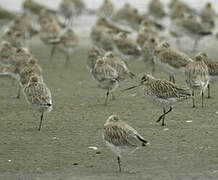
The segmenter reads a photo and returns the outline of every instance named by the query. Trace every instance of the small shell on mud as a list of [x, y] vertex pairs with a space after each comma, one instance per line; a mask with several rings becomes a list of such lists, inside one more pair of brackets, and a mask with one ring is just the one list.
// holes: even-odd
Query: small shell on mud
[[193, 122], [190, 120], [185, 121], [188, 123], [189, 123]]
[[89, 149], [98, 150], [98, 148], [93, 146], [88, 147]]
[[51, 138], [54, 140], [58, 140], [60, 138], [56, 137]]

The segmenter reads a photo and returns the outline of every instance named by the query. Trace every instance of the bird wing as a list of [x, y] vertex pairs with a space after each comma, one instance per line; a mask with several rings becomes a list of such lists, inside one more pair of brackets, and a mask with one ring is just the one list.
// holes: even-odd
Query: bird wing
[[104, 137], [105, 141], [106, 141], [116, 146], [134, 146], [128, 142], [128, 137], [127, 139], [128, 135], [127, 132], [122, 128], [120, 126], [114, 125], [108, 125], [108, 126], [104, 128]]
[[28, 86], [24, 88], [24, 92], [29, 103], [44, 106], [42, 105], [46, 106], [50, 106], [51, 104], [51, 95], [50, 91], [44, 84], [40, 83], [33, 83]]
[[167, 48], [169, 49], [165, 49], [167, 50], [163, 52], [161, 60], [162, 61], [169, 64], [174, 67], [176, 68], [185, 67], [191, 60], [188, 56], [171, 48]]
[[124, 125], [127, 132], [127, 141], [131, 144], [137, 146], [144, 146], [148, 143], [135, 129], [130, 126], [126, 124]]
[[185, 88], [180, 88], [175, 85], [172, 83], [168, 81], [164, 80], [156, 80], [151, 84], [149, 85], [148, 89], [150, 90], [151, 94], [157, 97], [162, 99], [175, 98], [183, 98], [191, 96], [191, 93], [189, 89]]

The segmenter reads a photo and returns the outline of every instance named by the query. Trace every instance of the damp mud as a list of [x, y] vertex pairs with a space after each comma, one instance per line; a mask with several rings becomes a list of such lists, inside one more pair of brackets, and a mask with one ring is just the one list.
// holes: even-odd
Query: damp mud
[[[140, 61], [128, 65], [137, 76], [134, 80], [127, 80], [120, 83], [120, 87], [115, 92], [116, 99], [108, 101], [108, 106], [104, 106], [105, 90], [99, 88], [86, 68], [86, 59], [91, 47], [89, 40], [82, 40], [81, 44], [72, 55], [69, 63], [65, 65], [63, 54], [56, 53], [53, 60], [49, 59], [50, 48], [38, 41], [30, 43], [30, 50], [38, 60], [43, 72], [44, 81], [51, 90], [53, 101], [53, 111], [45, 114], [41, 132], [37, 130], [39, 123], [40, 114], [30, 109], [23, 95], [19, 99], [15, 99], [17, 88], [8, 77], [0, 77], [0, 180], [123, 180], [214, 180], [218, 178], [218, 83], [212, 83], [211, 88], [211, 99], [205, 98], [205, 108], [201, 107], [201, 99], [198, 95], [196, 102], [197, 107], [192, 109], [192, 101], [188, 100], [176, 105], [171, 113], [167, 114], [165, 127], [155, 122], [162, 113], [162, 109], [142, 96], [141, 88], [124, 92], [120, 90], [137, 84], [144, 73], [151, 72], [151, 68]], [[102, 139], [103, 126], [107, 118], [113, 114], [118, 114], [120, 118], [136, 129], [151, 145], [146, 147], [142, 147], [133, 154], [122, 155], [121, 161], [123, 171], [119, 173], [116, 156], [106, 147]], [[216, 51], [217, 42], [209, 46], [204, 46], [207, 39], [198, 46], [218, 59]], [[175, 84], [185, 87], [185, 80], [183, 74], [177, 74]], [[167, 75], [157, 68], [154, 76], [164, 79], [168, 79]], [[186, 43], [183, 50], [189, 50]], [[89, 147], [97, 147], [97, 150]]]

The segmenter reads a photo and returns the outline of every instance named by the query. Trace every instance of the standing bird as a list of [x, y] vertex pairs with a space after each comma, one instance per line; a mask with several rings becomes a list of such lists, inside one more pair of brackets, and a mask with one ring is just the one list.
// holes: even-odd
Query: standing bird
[[16, 50], [16, 48], [11, 45], [8, 41], [3, 41], [3, 39], [0, 43], [0, 65], [3, 66], [11, 65], [13, 61], [14, 57], [13, 58], [13, 54], [15, 54]]
[[122, 121], [118, 115], [111, 115], [106, 121], [105, 125], [104, 123], [104, 128], [103, 139], [108, 147], [117, 155], [117, 157], [119, 168], [120, 173], [121, 171], [121, 162], [120, 157], [121, 159], [121, 153], [125, 152], [127, 153], [128, 152], [132, 153], [141, 146], [146, 146], [150, 144], [134, 129], [123, 121]]
[[[203, 101], [204, 99], [204, 92], [207, 86], [208, 86], [209, 80], [209, 75], [207, 66], [204, 62], [203, 59], [204, 58], [200, 56], [202, 55], [197, 55], [199, 56], [196, 56], [194, 61], [189, 63], [186, 67], [186, 68], [185, 72], [187, 85], [192, 89], [192, 94], [194, 98], [194, 90], [199, 89], [202, 97], [202, 108], [204, 105]], [[195, 107], [195, 100], [193, 97], [193, 107]]]
[[45, 83], [40, 82], [38, 76], [32, 76], [30, 79], [29, 83], [23, 88], [24, 95], [28, 104], [34, 109], [39, 112], [41, 113], [40, 120], [40, 122], [38, 130], [39, 130], [40, 132], [41, 128], [43, 117], [44, 112], [50, 112], [52, 109], [52, 99], [50, 90]]
[[64, 34], [60, 36], [60, 41], [55, 43], [55, 44], [54, 48], [58, 50], [64, 54], [66, 54], [65, 63], [66, 65], [69, 62], [70, 58], [70, 56], [75, 48], [78, 46], [79, 42], [79, 38], [77, 34], [72, 30], [74, 29], [69, 28]]
[[200, 13], [201, 21], [205, 27], [209, 29], [213, 29], [215, 26], [216, 11], [213, 8], [211, 3], [206, 3], [205, 7], [202, 9]]
[[102, 89], [106, 89], [107, 91], [105, 102], [105, 105], [107, 105], [109, 93], [115, 91], [115, 90], [118, 86], [118, 74], [116, 70], [106, 63], [104, 59], [103, 58], [99, 58], [96, 63], [94, 69], [91, 71], [92, 75]]
[[20, 86], [22, 87], [26, 86], [29, 82], [31, 77], [33, 76], [37, 76], [39, 81], [39, 82], [43, 82], [42, 72], [42, 68], [38, 65], [37, 60], [33, 58], [31, 58], [27, 64], [25, 64], [23, 68], [19, 71], [20, 81]]
[[[207, 66], [209, 75], [209, 82], [213, 82], [218, 80], [218, 61], [215, 60], [209, 57], [208, 56], [206, 53], [200, 52], [198, 55], [202, 57], [204, 62]], [[208, 98], [211, 98], [210, 93], [210, 84], [208, 84]]]
[[166, 13], [164, 9], [164, 4], [162, 4], [160, 0], [151, 0], [149, 4], [149, 13], [153, 16], [158, 19], [162, 18], [167, 15], [166, 14]]
[[181, 22], [181, 26], [185, 35], [189, 36], [190, 38], [194, 39], [194, 46], [192, 51], [195, 52], [196, 50], [198, 41], [203, 37], [209, 35], [213, 34], [212, 33], [211, 31], [206, 29], [203, 25], [199, 23], [195, 17], [196, 16], [190, 15], [186, 15], [182, 17]]
[[18, 48], [22, 46], [25, 46], [25, 41], [24, 37], [21, 32], [13, 29], [10, 29], [4, 33], [1, 37], [1, 40], [6, 41], [7, 41], [14, 47]]
[[112, 16], [114, 9], [114, 4], [109, 0], [104, 0], [103, 4], [101, 5], [98, 11], [98, 15], [105, 18], [110, 18]]
[[148, 62], [152, 64], [152, 75], [155, 71], [154, 55], [154, 54], [155, 47], [159, 44], [159, 42], [158, 38], [151, 36], [144, 42], [144, 45], [142, 47], [142, 55], [141, 57], [145, 64]]
[[45, 45], [50, 45], [52, 46], [50, 56], [51, 61], [53, 57], [53, 56], [55, 52], [55, 48], [56, 44], [60, 42], [61, 34], [61, 29], [59, 25], [54, 18], [52, 21], [49, 19], [43, 19], [41, 23], [41, 28], [39, 34], [39, 36], [42, 41]]
[[145, 41], [151, 36], [157, 37], [158, 33], [157, 32], [154, 28], [147, 26], [141, 26], [138, 33], [136, 40], [136, 41], [140, 46], [141, 47], [142, 47]]
[[101, 36], [99, 42], [98, 42], [100, 47], [107, 51], [112, 51], [113, 49], [113, 39], [116, 34], [114, 33], [112, 29], [108, 29], [104, 30], [101, 34]]
[[114, 52], [122, 58], [125, 62], [132, 61], [136, 61], [141, 55], [141, 48], [137, 45], [135, 41], [131, 39], [129, 39], [125, 33], [120, 32], [114, 37], [113, 46]]
[[165, 72], [169, 74], [169, 81], [175, 83], [175, 79], [174, 75], [177, 73], [181, 72], [185, 72], [185, 68], [188, 63], [193, 61], [192, 60], [191, 58], [190, 58], [184, 53], [174, 48], [172, 48], [168, 42], [164, 42], [155, 47], [154, 54], [154, 60], [155, 64], [159, 65]]
[[39, 82], [43, 82], [42, 72], [42, 68], [37, 64], [37, 60], [33, 58], [31, 58], [24, 66], [20, 71], [19, 69], [19, 82], [18, 93], [17, 98], [21, 97], [20, 96], [20, 89], [27, 85], [29, 82], [31, 77], [33, 76], [37, 76], [39, 81]]
[[73, 16], [74, 18], [76, 14], [75, 9], [76, 9], [74, 3], [70, 0], [62, 0], [59, 6], [59, 10], [61, 15], [65, 18], [65, 23], [67, 26], [71, 26], [73, 22]]
[[87, 60], [87, 67], [90, 72], [94, 69], [97, 59], [103, 57], [106, 52], [104, 49], [100, 48], [99, 48], [95, 46], [95, 47], [92, 48], [88, 55]]
[[[166, 125], [165, 124], [165, 115], [172, 111], [173, 107], [174, 104], [182, 101], [192, 97], [192, 95], [189, 89], [185, 88], [181, 88], [172, 83], [168, 81], [154, 78], [152, 75], [147, 74], [142, 77], [141, 80], [140, 84], [123, 90], [124, 91], [128, 90], [141, 86], [143, 86], [143, 91], [144, 95], [149, 97], [155, 102], [163, 108], [163, 113], [156, 122], [160, 122], [161, 119], [162, 121], [162, 126]], [[166, 107], [169, 107], [169, 110], [167, 111], [166, 112]]]
[[109, 51], [110, 52], [105, 53], [105, 56], [104, 54], [103, 58], [106, 62], [109, 65], [117, 71], [118, 75], [118, 80], [121, 81], [125, 80], [125, 79], [129, 78], [133, 79], [135, 76], [135, 74], [131, 72], [128, 68], [126, 64], [121, 58], [117, 57], [114, 53]]

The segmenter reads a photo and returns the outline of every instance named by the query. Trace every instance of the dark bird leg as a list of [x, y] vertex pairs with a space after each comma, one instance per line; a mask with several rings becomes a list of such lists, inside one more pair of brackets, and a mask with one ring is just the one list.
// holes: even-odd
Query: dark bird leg
[[208, 84], [208, 98], [211, 98], [210, 93], [210, 84]]
[[43, 117], [43, 113], [42, 111], [40, 118], [40, 122], [38, 130], [39, 130], [40, 132], [42, 123]]
[[204, 92], [202, 90], [202, 109], [204, 106]]
[[155, 64], [153, 58], [151, 62], [152, 64], [152, 76], [155, 72]]
[[109, 94], [109, 89], [106, 94], [105, 105], [107, 105]]
[[169, 74], [169, 80], [171, 83], [172, 78], [171, 74], [170, 76]]
[[175, 76], [173, 74], [172, 79], [172, 81], [175, 85]]
[[156, 122], [158, 122], [156, 123], [160, 122], [161, 118], [162, 120], [162, 126], [163, 126], [166, 124], [164, 123], [165, 119], [165, 115], [172, 111], [173, 107], [172, 109], [172, 106], [170, 106], [170, 109], [166, 112], [165, 108], [163, 106], [163, 113]]
[[21, 88], [19, 84], [18, 85], [17, 95], [16, 98], [19, 99], [20, 97], [20, 92]]
[[192, 94], [193, 98], [192, 101], [193, 99], [193, 108], [195, 108], [195, 101], [194, 94], [194, 90], [192, 90]]
[[160, 122], [160, 121], [163, 117], [165, 114], [164, 110], [165, 112], [165, 108], [163, 106], [163, 110], [164, 114], [161, 115], [156, 122], [156, 123]]
[[166, 111], [164, 107], [163, 109], [163, 113], [162, 122], [162, 126], [166, 125], [165, 124], [165, 117]]
[[119, 156], [118, 155], [117, 160], [118, 160], [119, 172], [121, 172], [121, 161]]
[[56, 46], [52, 45], [50, 57], [50, 60], [54, 60], [53, 59], [55, 52], [55, 47]]

